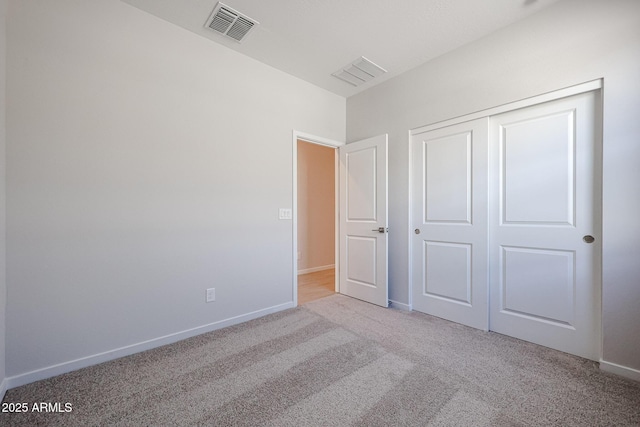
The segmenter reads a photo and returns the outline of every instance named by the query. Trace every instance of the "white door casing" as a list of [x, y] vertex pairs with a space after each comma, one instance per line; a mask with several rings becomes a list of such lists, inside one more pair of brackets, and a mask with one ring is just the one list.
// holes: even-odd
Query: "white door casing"
[[388, 222], [388, 200], [387, 167], [388, 138], [386, 134], [344, 145], [339, 148], [340, 164], [340, 229], [339, 233], [340, 271], [340, 293], [385, 307], [388, 306], [388, 244], [387, 240]]
[[488, 118], [483, 118], [412, 135], [412, 221], [414, 229], [412, 233], [412, 300], [414, 309], [449, 320], [484, 330], [488, 329], [488, 274], [487, 231], [488, 225], [487, 210]]
[[[600, 355], [600, 333], [601, 197], [601, 147], [596, 114], [596, 91], [570, 97], [493, 116], [490, 120], [491, 155], [490, 178], [491, 208], [490, 241], [491, 300], [490, 325], [491, 330], [597, 361]], [[593, 236], [594, 241], [588, 244], [586, 236]]]

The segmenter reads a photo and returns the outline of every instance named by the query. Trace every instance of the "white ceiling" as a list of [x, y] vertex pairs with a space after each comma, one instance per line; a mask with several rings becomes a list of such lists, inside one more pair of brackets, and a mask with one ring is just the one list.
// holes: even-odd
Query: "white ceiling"
[[[268, 0], [224, 0], [223, 3], [260, 23], [240, 44], [203, 27], [218, 0], [121, 0], [138, 8], [241, 53], [342, 96], [348, 97], [470, 42], [476, 40], [553, 4], [561, 0]], [[362, 55], [389, 71], [388, 73], [358, 87], [354, 87], [330, 75]]]

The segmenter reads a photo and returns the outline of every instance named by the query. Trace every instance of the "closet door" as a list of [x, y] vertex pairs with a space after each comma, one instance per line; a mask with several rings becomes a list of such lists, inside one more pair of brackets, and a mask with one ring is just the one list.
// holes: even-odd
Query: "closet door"
[[490, 329], [494, 331], [591, 359], [598, 360], [600, 351], [601, 187], [601, 147], [596, 110], [596, 91], [582, 94], [497, 115], [490, 118], [491, 175], [490, 179], [491, 207], [490, 240]]
[[483, 118], [417, 134], [412, 137], [412, 273], [412, 305], [415, 310], [484, 330], [488, 329], [488, 278], [487, 209], [488, 118]]

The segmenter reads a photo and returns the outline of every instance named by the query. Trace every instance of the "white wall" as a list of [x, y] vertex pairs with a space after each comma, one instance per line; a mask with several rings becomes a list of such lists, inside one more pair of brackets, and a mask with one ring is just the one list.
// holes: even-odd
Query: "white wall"
[[6, 144], [6, 127], [5, 123], [6, 103], [5, 97], [6, 67], [6, 14], [7, 4], [6, 0], [0, 0], [0, 400], [2, 399], [6, 385], [5, 380], [5, 335], [6, 313], [6, 200], [6, 188], [5, 184], [6, 172], [5, 154]]
[[408, 238], [406, 231], [409, 227], [408, 130], [414, 128], [599, 78], [604, 78], [604, 144], [603, 305], [604, 361], [639, 370], [640, 366], [640, 252], [640, 193], [637, 188], [640, 181], [640, 60], [640, 2], [636, 0], [566, 0], [520, 22], [423, 65], [400, 76], [348, 99], [347, 106], [347, 141], [353, 141], [385, 132], [389, 133], [390, 230], [400, 230], [389, 235], [390, 271], [390, 299], [405, 303], [409, 303]]
[[298, 262], [298, 269], [299, 273], [305, 270], [315, 269], [335, 264], [335, 149], [298, 140], [297, 147], [298, 203], [298, 251], [300, 255]]
[[[292, 305], [292, 221], [278, 220], [279, 207], [292, 207], [292, 129], [344, 141], [346, 100], [165, 22], [121, 2], [109, 0], [10, 0], [8, 13], [7, 210], [8, 295], [7, 318], [7, 371], [12, 386], [140, 349], [146, 341], [226, 320], [235, 321]], [[205, 288], [216, 287], [217, 302], [205, 305]]]

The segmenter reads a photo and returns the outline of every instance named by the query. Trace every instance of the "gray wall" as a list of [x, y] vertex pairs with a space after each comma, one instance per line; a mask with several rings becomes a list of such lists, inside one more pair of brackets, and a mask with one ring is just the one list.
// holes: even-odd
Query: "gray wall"
[[396, 78], [348, 99], [347, 106], [347, 140], [352, 141], [382, 133], [389, 133], [390, 203], [390, 299], [409, 304], [408, 239], [409, 226], [408, 130], [595, 79], [604, 78], [604, 115], [603, 306], [604, 360], [627, 367], [640, 369], [640, 256], [640, 194], [638, 190], [640, 181], [640, 59], [640, 2], [636, 0], [565, 0], [527, 19], [412, 70]]
[[[7, 372], [13, 386], [130, 352], [178, 333], [193, 333], [227, 320], [234, 321], [292, 305], [293, 222], [278, 219], [278, 208], [292, 208], [292, 129], [344, 141], [346, 100], [115, 0], [80, 0], [34, 1], [10, 0], [8, 16], [7, 206], [8, 290], [7, 323]], [[216, 287], [216, 303], [205, 304], [205, 288]]]
[[6, 103], [5, 89], [6, 85], [6, 16], [7, 3], [6, 0], [0, 0], [0, 399], [5, 385], [5, 356], [6, 352], [5, 341], [6, 305], [6, 198], [6, 164], [5, 160], [6, 138], [6, 127], [5, 123]]

